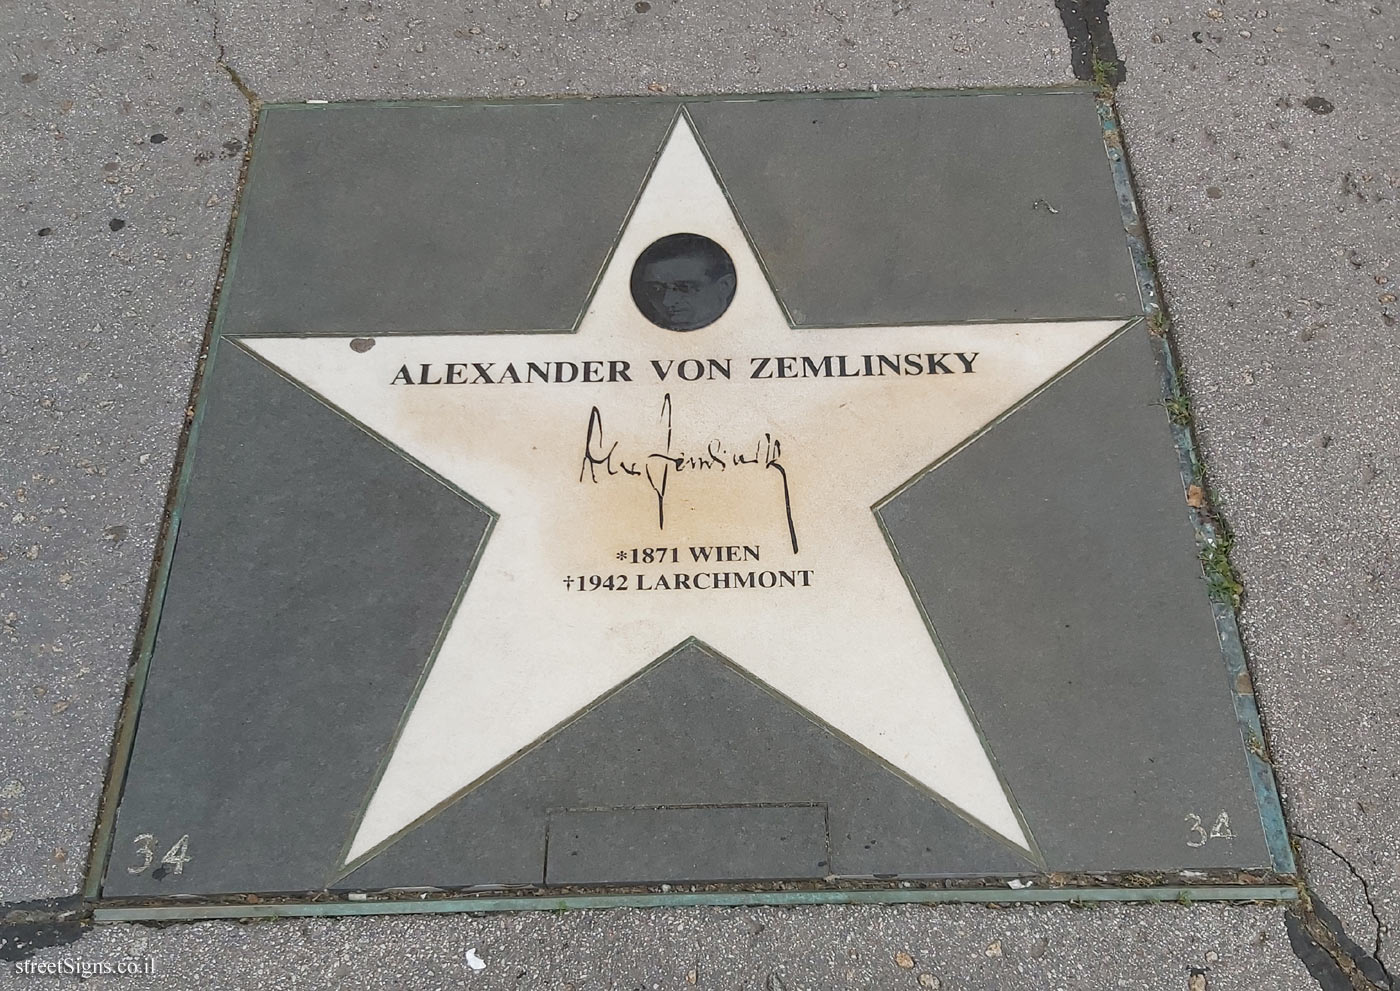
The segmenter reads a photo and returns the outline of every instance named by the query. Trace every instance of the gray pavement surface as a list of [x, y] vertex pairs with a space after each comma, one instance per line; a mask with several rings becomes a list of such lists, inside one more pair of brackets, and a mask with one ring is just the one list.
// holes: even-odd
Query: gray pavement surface
[[388, 5], [368, 0], [329, 4], [294, 0], [285, 3], [220, 5], [216, 35], [243, 79], [264, 101], [368, 99], [482, 95], [630, 94], [663, 91], [680, 94], [955, 86], [1045, 85], [1071, 83], [1068, 41], [1053, 5], [1045, 0], [976, 0], [955, 4], [915, 0], [775, 0], [732, 4], [721, 0], [546, 0], [503, 0], [465, 7], [424, 0]]
[[[1050, 0], [693, 4], [686, 0], [606, 4], [548, 0], [465, 8], [422, 0], [390, 8], [377, 2], [211, 5], [157, 0], [111, 4], [19, 1], [0, 8], [5, 59], [0, 81], [0, 423], [0, 902], [63, 895], [77, 888], [251, 115], [220, 57], [263, 99], [643, 93], [1065, 83], [1070, 47]], [[1109, 14], [1128, 75], [1117, 96], [1213, 486], [1237, 536], [1234, 557], [1248, 589], [1242, 622], [1268, 733], [1310, 883], [1359, 944], [1393, 956], [1400, 905], [1397, 670], [1400, 666], [1400, 565], [1397, 561], [1400, 441], [1397, 185], [1400, 181], [1400, 6], [1392, 0], [1114, 0]], [[42, 951], [34, 960], [155, 954], [158, 986], [685, 987], [690, 966], [713, 987], [1184, 988], [1316, 988], [1291, 951], [1278, 908], [1159, 906], [1153, 908], [697, 910], [97, 928], [77, 944]], [[465, 955], [474, 947], [487, 964], [476, 972]], [[29, 985], [6, 968], [0, 984]]]
[[1131, 159], [1153, 240], [1210, 480], [1237, 538], [1233, 557], [1247, 590], [1241, 625], [1292, 829], [1332, 847], [1301, 843], [1310, 882], [1362, 946], [1377, 932], [1357, 875], [1365, 878], [1392, 957], [1400, 924], [1400, 720], [1400, 527], [1400, 304], [1400, 4], [1292, 1], [1204, 5], [1176, 2], [1114, 4], [1115, 35], [1130, 71], [1117, 96]]
[[[1116, 989], [1188, 989], [1194, 971], [1205, 978], [1210, 991], [1308, 991], [1318, 986], [1289, 948], [1276, 908], [1204, 906], [991, 909], [977, 906], [825, 907], [799, 909], [701, 908], [503, 915], [188, 924], [158, 929], [104, 924], [77, 944], [42, 952], [35, 960], [152, 960], [156, 974], [148, 978], [97, 978], [85, 983], [95, 987], [203, 988], [488, 989], [548, 988], [567, 991], [710, 988], [728, 991], [831, 991], [837, 989], [974, 991]], [[0, 971], [0, 987], [33, 987], [38, 980]], [[469, 950], [485, 968], [473, 969]]]
[[5, 4], [0, 15], [6, 58], [0, 84], [0, 190], [6, 222], [0, 240], [0, 364], [0, 625], [0, 726], [0, 902], [70, 893], [79, 886], [171, 472], [222, 250], [250, 116], [247, 103], [216, 63], [209, 15], [197, 7], [156, 2], [113, 5]]

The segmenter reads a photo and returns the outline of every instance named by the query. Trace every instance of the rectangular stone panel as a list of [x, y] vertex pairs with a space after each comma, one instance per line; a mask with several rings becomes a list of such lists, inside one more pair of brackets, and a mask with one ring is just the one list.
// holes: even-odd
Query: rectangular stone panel
[[808, 878], [824, 876], [829, 861], [826, 808], [822, 805], [710, 807], [590, 810], [566, 810], [550, 814], [545, 882], [549, 884], [593, 884], [781, 878]]
[[446, 891], [701, 882], [730, 886], [802, 878], [839, 886], [955, 879], [990, 888], [1031, 876], [1039, 891], [1078, 883], [1249, 884], [1290, 872], [1277, 798], [1234, 660], [1240, 648], [1227, 604], [1213, 600], [1196, 544], [1205, 524], [1169, 352], [1142, 314], [1119, 206], [1132, 197], [1092, 92], [1079, 91], [266, 107], [263, 114], [204, 381], [140, 667], [140, 703], [126, 717], [99, 873], [103, 897], [151, 899], [434, 888]]

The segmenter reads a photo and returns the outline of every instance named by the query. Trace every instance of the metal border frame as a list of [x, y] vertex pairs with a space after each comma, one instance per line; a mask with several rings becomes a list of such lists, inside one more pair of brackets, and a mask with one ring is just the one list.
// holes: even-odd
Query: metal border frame
[[167, 922], [191, 920], [397, 915], [511, 911], [562, 911], [596, 909], [708, 906], [796, 906], [820, 904], [931, 904], [954, 903], [1005, 904], [1064, 904], [1085, 905], [1114, 902], [1188, 905], [1195, 902], [1276, 902], [1296, 899], [1298, 890], [1290, 885], [1201, 886], [1179, 887], [1048, 889], [979, 888], [948, 890], [888, 889], [797, 891], [752, 891], [645, 893], [623, 894], [380, 900], [239, 904], [173, 905], [126, 907], [100, 905], [93, 910], [93, 922]]

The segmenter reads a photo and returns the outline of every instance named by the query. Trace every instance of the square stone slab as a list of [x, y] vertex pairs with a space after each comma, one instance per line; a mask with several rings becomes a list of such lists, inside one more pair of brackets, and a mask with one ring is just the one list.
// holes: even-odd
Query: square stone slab
[[643, 884], [730, 900], [777, 884], [808, 896], [1013, 897], [1030, 887], [1076, 897], [1114, 887], [1219, 885], [1248, 898], [1293, 871], [1229, 603], [1213, 600], [1199, 550], [1207, 535], [1172, 357], [1146, 319], [1124, 226], [1134, 207], [1123, 164], [1090, 92], [1050, 92], [267, 107], [263, 112], [144, 647], [100, 830], [92, 893], [137, 916], [164, 900], [255, 895], [281, 905], [434, 888], [461, 898], [497, 889], [555, 897]]

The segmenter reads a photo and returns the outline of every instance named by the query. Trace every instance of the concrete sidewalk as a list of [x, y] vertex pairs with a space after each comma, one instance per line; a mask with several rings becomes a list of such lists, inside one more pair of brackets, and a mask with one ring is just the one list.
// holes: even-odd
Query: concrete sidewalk
[[[30, 960], [154, 958], [153, 987], [653, 987], [1238, 988], [1385, 987], [1399, 917], [1400, 567], [1396, 520], [1400, 512], [1400, 212], [1400, 7], [1392, 0], [1114, 1], [1107, 15], [1127, 74], [1115, 92], [1213, 490], [1236, 535], [1233, 558], [1247, 591], [1241, 616], [1256, 690], [1310, 893], [1336, 915], [1304, 913], [1291, 924], [1308, 965], [1295, 952], [1281, 906], [957, 907], [666, 910], [133, 926], [25, 928], [24, 938], [59, 942]], [[750, 3], [536, 1], [459, 10], [428, 1], [231, 5], [161, 2], [47, 4], [21, 1], [0, 11], [8, 62], [0, 82], [0, 184], [10, 221], [0, 236], [0, 382], [0, 699], [0, 907], [22, 913], [79, 891], [147, 581], [257, 101], [677, 93], [1066, 84], [1074, 81], [1070, 36], [1051, 0]], [[0, 986], [25, 984], [7, 961]], [[1343, 951], [1341, 968], [1315, 941]]]

